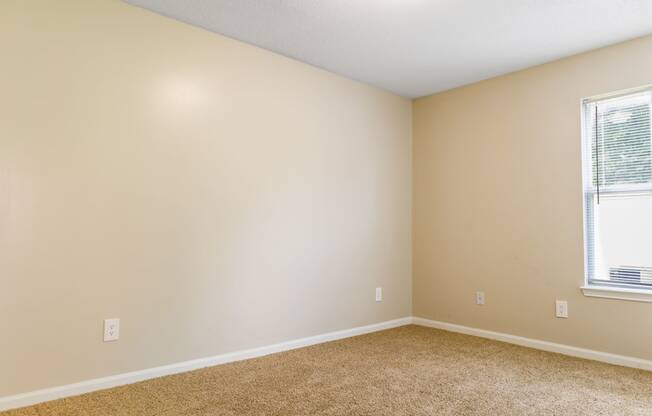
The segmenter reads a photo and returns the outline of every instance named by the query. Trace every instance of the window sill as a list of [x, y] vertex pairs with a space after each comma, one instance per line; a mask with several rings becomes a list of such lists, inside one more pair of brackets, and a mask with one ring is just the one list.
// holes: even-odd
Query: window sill
[[652, 290], [619, 288], [615, 287], [595, 286], [586, 285], [581, 287], [584, 295], [588, 297], [592, 297], [640, 302], [648, 302], [652, 303]]

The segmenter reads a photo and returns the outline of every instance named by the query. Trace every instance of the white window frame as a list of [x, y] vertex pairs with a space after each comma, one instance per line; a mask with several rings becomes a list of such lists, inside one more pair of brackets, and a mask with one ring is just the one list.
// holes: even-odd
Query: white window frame
[[[587, 160], [587, 152], [591, 153], [592, 126], [588, 125], [590, 119], [587, 114], [587, 108], [590, 103], [607, 99], [620, 97], [648, 91], [652, 91], [652, 84], [644, 86], [585, 98], [580, 102], [581, 120], [582, 171], [583, 228], [584, 232], [583, 236], [584, 273], [584, 283], [581, 287], [583, 294], [588, 297], [612, 299], [631, 301], [652, 303], [652, 289], [619, 287], [615, 286], [603, 286], [589, 283], [590, 279], [589, 248], [588, 250], [589, 239], [587, 215], [589, 211], [587, 210], [588, 197], [585, 186], [587, 180], [592, 182], [591, 173], [590, 169], [586, 169], [584, 164]], [[607, 193], [610, 191], [606, 190], [603, 192]]]

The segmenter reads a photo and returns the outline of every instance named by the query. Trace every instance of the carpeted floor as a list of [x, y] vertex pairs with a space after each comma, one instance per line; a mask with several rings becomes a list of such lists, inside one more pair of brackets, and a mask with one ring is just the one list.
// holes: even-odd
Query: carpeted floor
[[218, 366], [7, 412], [1, 416], [70, 415], [126, 415], [130, 416], [215, 415], [486, 415], [563, 415], [567, 416], [590, 415], [652, 415], [652, 373], [598, 363], [418, 326], [406, 326], [399, 328], [240, 362]]

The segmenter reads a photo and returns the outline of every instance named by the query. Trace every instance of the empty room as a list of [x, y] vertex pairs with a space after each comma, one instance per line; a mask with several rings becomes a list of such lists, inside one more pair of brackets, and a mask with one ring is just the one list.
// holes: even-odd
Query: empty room
[[350, 415], [355, 416], [652, 415], [652, 1], [639, 0], [0, 0], [0, 416], [247, 416]]

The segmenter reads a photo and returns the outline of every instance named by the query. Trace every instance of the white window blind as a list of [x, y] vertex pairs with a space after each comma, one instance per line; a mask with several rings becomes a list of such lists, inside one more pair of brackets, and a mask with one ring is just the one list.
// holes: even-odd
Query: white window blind
[[652, 127], [651, 122], [652, 90], [646, 89], [631, 93], [584, 101], [583, 153], [585, 210], [585, 259], [588, 285], [612, 286], [652, 290]]

